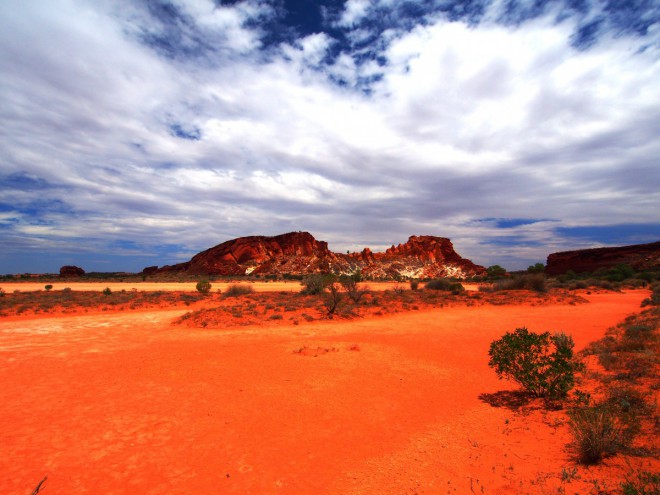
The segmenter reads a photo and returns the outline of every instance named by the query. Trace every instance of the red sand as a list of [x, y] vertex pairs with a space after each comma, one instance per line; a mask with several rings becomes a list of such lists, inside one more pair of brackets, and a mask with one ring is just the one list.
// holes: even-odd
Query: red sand
[[[566, 449], [567, 433], [541, 410], [522, 418], [505, 407], [492, 407], [479, 396], [516, 388], [513, 384], [498, 380], [487, 364], [489, 342], [521, 325], [536, 331], [564, 331], [573, 335], [579, 348], [603, 335], [606, 329], [638, 309], [646, 291], [589, 295], [590, 305], [451, 307], [364, 320], [343, 320], [287, 327], [245, 327], [228, 330], [196, 330], [169, 324], [186, 310], [125, 313], [0, 321], [0, 494], [29, 494], [45, 475], [44, 494], [80, 494], [338, 494], [543, 493], [546, 487], [559, 486], [561, 469], [575, 465]], [[608, 476], [597, 470], [572, 483], [567, 493], [580, 493], [592, 476]]]

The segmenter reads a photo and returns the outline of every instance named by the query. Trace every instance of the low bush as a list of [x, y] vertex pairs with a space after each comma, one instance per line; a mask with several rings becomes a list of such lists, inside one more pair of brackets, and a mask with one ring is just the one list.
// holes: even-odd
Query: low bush
[[509, 378], [517, 382], [533, 395], [538, 397], [563, 398], [573, 386], [575, 372], [581, 369], [581, 365], [574, 360], [573, 351], [574, 343], [571, 337], [562, 333], [552, 335], [548, 332], [539, 334], [528, 331], [525, 327], [516, 329], [513, 333], [507, 332], [502, 338], [491, 343], [489, 351], [489, 366], [493, 367], [499, 378]]
[[546, 283], [546, 278], [544, 274], [540, 273], [534, 273], [514, 277], [509, 279], [504, 279], [496, 281], [493, 285], [493, 291], [519, 290], [533, 290], [539, 292], [544, 292], [547, 290]]
[[428, 290], [433, 290], [450, 292], [453, 294], [460, 294], [465, 290], [462, 284], [448, 279], [435, 279], [430, 281], [425, 284], [424, 288]]
[[660, 306], [660, 284], [657, 283], [651, 286], [652, 293], [649, 298], [644, 299], [641, 304], [642, 307], [653, 306]]
[[303, 277], [302, 282], [303, 288], [300, 293], [307, 295], [317, 295], [323, 293], [329, 285], [336, 281], [336, 277], [329, 274], [315, 274], [313, 275], [308, 275]]
[[202, 281], [198, 281], [196, 285], [196, 289], [199, 293], [203, 294], [207, 294], [211, 291], [212, 285], [209, 281], [205, 280], [200, 280]]

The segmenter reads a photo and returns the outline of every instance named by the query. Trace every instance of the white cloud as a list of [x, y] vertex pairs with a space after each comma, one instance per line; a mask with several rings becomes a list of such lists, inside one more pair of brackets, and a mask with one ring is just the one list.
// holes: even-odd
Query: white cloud
[[[657, 43], [640, 52], [640, 40], [630, 37], [607, 37], [586, 51], [570, 46], [575, 21], [541, 18], [508, 28], [488, 20], [476, 26], [441, 19], [407, 31], [388, 31], [378, 46], [387, 64], [366, 61], [346, 47], [330, 64], [324, 62], [337, 41], [325, 33], [312, 34], [260, 54], [260, 31], [245, 22], [274, 15], [264, 2], [243, 2], [219, 8], [209, 1], [175, 3], [191, 21], [180, 36], [184, 48], [197, 47], [198, 36], [210, 43], [198, 58], [168, 57], [136, 36], [145, 29], [164, 36], [162, 26], [133, 4], [79, 2], [6, 2], [0, 5], [0, 115], [7, 124], [0, 159], [0, 176], [29, 174], [48, 183], [37, 191], [10, 185], [3, 194], [21, 213], [21, 225], [12, 232], [26, 236], [66, 236], [151, 239], [154, 244], [185, 238], [189, 249], [203, 248], [232, 236], [303, 229], [345, 248], [361, 238], [376, 247], [421, 233], [449, 236], [479, 262], [481, 242], [502, 237], [503, 230], [472, 221], [479, 218], [553, 218], [504, 232], [536, 245], [501, 249], [514, 254], [537, 257], [548, 245], [537, 245], [558, 226], [658, 221], [657, 165], [660, 112], [656, 94], [660, 68]], [[371, 16], [368, 2], [350, 1], [343, 12], [342, 25], [352, 25]], [[37, 203], [61, 202], [67, 211], [53, 213]], [[383, 75], [364, 92], [363, 79]], [[183, 139], [174, 129], [197, 135], [198, 139]]]
[[344, 10], [338, 23], [341, 26], [351, 27], [355, 25], [366, 16], [370, 4], [370, 0], [347, 0], [345, 4]]

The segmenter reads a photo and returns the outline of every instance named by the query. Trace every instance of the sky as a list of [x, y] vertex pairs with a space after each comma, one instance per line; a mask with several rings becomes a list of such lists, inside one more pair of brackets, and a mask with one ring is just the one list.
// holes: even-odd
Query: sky
[[237, 237], [307, 231], [336, 251], [383, 250], [414, 235], [450, 237], [458, 253], [486, 267], [497, 263], [513, 271], [545, 260], [549, 253], [565, 250], [660, 241], [660, 4], [654, 0], [466, 0], [149, 0], [2, 0], [0, 8], [0, 273], [56, 273], [62, 265], [73, 264], [90, 271], [133, 271], [185, 261], [198, 252]]

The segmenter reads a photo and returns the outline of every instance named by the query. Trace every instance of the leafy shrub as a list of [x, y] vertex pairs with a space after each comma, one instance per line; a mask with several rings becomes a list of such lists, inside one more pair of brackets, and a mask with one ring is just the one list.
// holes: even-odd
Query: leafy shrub
[[250, 285], [238, 284], [231, 284], [227, 289], [224, 294], [224, 298], [230, 297], [234, 297], [252, 293], [254, 288]]
[[410, 281], [410, 286], [411, 290], [415, 291], [418, 290], [419, 286], [419, 280], [413, 279], [411, 280]]
[[46, 286], [44, 287], [46, 291], [49, 291], [54, 287], [50, 284], [46, 284], [48, 285], [44, 285]]
[[202, 281], [198, 281], [196, 285], [196, 289], [199, 293], [203, 294], [207, 294], [211, 291], [212, 285], [209, 281], [205, 280], [200, 280]]
[[513, 333], [507, 332], [502, 338], [491, 343], [489, 351], [489, 366], [494, 368], [499, 378], [507, 378], [512, 379], [522, 385], [528, 392], [538, 397], [560, 398], [565, 397], [567, 393], [574, 385], [574, 373], [580, 369], [580, 365], [573, 360], [573, 353], [574, 343], [571, 337], [562, 333], [552, 335], [548, 332], [540, 334], [529, 332], [525, 327], [516, 329]]
[[101, 292], [105, 295], [108, 296], [112, 294], [111, 288], [107, 287]]

